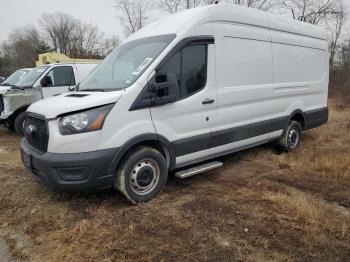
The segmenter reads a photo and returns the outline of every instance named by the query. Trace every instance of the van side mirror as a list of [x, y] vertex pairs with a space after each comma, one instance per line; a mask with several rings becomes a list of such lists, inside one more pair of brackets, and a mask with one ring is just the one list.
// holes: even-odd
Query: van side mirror
[[69, 86], [68, 91], [71, 92], [76, 91], [77, 87], [81, 84], [76, 84], [78, 85]]
[[155, 98], [154, 99], [154, 104], [157, 105], [163, 105], [169, 103], [171, 103], [177, 101], [180, 95], [178, 80], [176, 75], [174, 74], [159, 74], [161, 75], [156, 75], [151, 82], [150, 87], [151, 97]]
[[53, 85], [52, 78], [50, 76], [46, 75], [45, 78], [44, 76], [40, 82], [41, 87], [52, 87]]

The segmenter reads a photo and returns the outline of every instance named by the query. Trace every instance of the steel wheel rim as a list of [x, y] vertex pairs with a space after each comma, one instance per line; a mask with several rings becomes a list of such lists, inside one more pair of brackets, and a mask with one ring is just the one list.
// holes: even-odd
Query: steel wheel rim
[[300, 136], [299, 132], [297, 128], [292, 128], [289, 133], [288, 136], [288, 143], [289, 147], [293, 149], [294, 148], [297, 146], [300, 138]]
[[147, 158], [140, 161], [132, 168], [130, 178], [130, 185], [133, 192], [139, 195], [145, 195], [153, 191], [157, 185], [159, 181], [160, 173], [160, 169], [158, 164], [152, 159]]

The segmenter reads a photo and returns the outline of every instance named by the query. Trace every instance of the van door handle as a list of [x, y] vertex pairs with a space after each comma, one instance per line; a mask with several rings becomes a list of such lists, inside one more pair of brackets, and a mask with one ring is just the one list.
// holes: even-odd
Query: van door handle
[[202, 102], [203, 105], [212, 104], [216, 101], [214, 99], [210, 99], [208, 98], [203, 101]]

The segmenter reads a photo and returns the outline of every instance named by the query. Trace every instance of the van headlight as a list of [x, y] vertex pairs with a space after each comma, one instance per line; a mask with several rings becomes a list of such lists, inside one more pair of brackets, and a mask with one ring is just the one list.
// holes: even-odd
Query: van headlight
[[71, 135], [75, 134], [91, 132], [101, 130], [103, 126], [105, 120], [108, 114], [112, 108], [114, 104], [104, 106], [88, 110], [67, 115], [63, 116], [59, 118], [59, 130], [62, 135]]

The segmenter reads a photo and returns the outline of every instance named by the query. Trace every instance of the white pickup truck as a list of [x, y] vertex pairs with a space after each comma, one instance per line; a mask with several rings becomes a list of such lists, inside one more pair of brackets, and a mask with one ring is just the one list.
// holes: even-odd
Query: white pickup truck
[[70, 63], [68, 64], [51, 64], [37, 67], [33, 69], [15, 84], [5, 86], [0, 89], [0, 124], [16, 131], [19, 135], [23, 135], [23, 122], [27, 108], [33, 103], [41, 99], [56, 95], [69, 91], [69, 89], [74, 87], [82, 80], [96, 67], [97, 63], [82, 64]]

